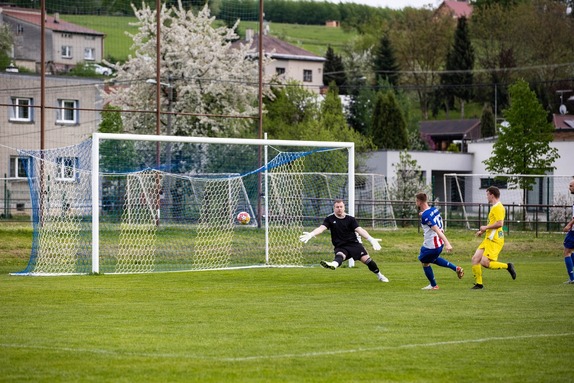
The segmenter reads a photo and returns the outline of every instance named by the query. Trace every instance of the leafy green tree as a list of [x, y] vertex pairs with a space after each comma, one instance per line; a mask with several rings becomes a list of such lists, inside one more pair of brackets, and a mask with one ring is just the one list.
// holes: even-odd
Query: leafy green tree
[[383, 33], [380, 40], [378, 48], [376, 50], [374, 60], [374, 69], [377, 78], [382, 78], [394, 87], [398, 85], [400, 73], [400, 67], [396, 59], [394, 51], [389, 38], [388, 33]]
[[329, 84], [329, 90], [326, 95], [320, 106], [320, 115], [317, 126], [318, 130], [311, 130], [304, 132], [301, 138], [305, 140], [317, 140], [340, 141], [354, 142], [357, 152], [363, 152], [373, 148], [371, 141], [361, 134], [357, 132], [348, 125], [344, 114], [340, 97], [339, 99], [338, 89], [334, 83]]
[[327, 49], [325, 58], [326, 58], [323, 71], [323, 84], [326, 85], [334, 81], [338, 88], [343, 89], [343, 93], [345, 93], [343, 86], [345, 85], [346, 81], [346, 77], [344, 65], [341, 56], [335, 54], [330, 44]]
[[264, 99], [266, 113], [263, 123], [263, 130], [268, 133], [269, 138], [276, 139], [300, 139], [302, 130], [305, 130], [310, 121], [318, 120], [320, 112], [317, 98], [315, 94], [301, 86], [298, 82], [290, 81], [285, 86], [277, 87], [272, 90], [273, 96]]
[[[111, 172], [123, 171], [127, 172], [131, 171], [138, 170], [138, 154], [133, 141], [123, 141], [109, 140], [101, 143], [100, 150], [102, 154], [101, 167], [102, 171], [113, 171]], [[102, 120], [99, 127], [99, 132], [104, 133], [123, 133], [123, 124], [120, 109], [106, 104], [102, 113]]]
[[372, 118], [374, 103], [377, 93], [372, 87], [355, 87], [352, 94], [349, 97], [349, 103], [347, 111], [347, 119], [348, 123], [353, 129], [362, 134], [367, 136], [371, 136]]
[[373, 142], [379, 149], [406, 149], [408, 146], [408, 139], [407, 124], [400, 106], [393, 91], [389, 90], [387, 91], [379, 91], [377, 95], [374, 107], [372, 121], [372, 130], [371, 128]]
[[480, 121], [481, 127], [481, 137], [493, 137], [496, 133], [496, 124], [494, 120], [494, 115], [492, 109], [489, 105], [485, 105], [483, 109]]
[[424, 9], [404, 8], [402, 17], [393, 22], [389, 31], [390, 36], [399, 65], [404, 73], [401, 78], [401, 84], [410, 85], [415, 88], [421, 111], [424, 119], [428, 119], [432, 95], [432, 90], [440, 81], [439, 71], [444, 69], [446, 55], [453, 32], [452, 17], [436, 15], [431, 9]]
[[[544, 174], [556, 168], [552, 165], [559, 156], [557, 149], [550, 147], [553, 137], [554, 127], [547, 119], [547, 113], [539, 102], [535, 94], [524, 80], [519, 80], [510, 86], [509, 90], [511, 106], [503, 112], [504, 118], [508, 122], [507, 126], [499, 128], [498, 138], [493, 147], [492, 156], [484, 161], [486, 168], [489, 172], [501, 174], [529, 174], [533, 175]], [[522, 202], [526, 203], [526, 191], [530, 189], [535, 180], [531, 178], [514, 178], [510, 176], [509, 180], [516, 182], [524, 191]]]

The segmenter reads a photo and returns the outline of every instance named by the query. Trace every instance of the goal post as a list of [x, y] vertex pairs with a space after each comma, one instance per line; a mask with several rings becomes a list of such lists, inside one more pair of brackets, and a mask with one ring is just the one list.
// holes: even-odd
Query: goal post
[[[187, 144], [204, 145], [220, 145], [255, 146], [265, 150], [265, 160], [261, 167], [251, 172], [262, 172], [264, 176], [264, 191], [265, 212], [262, 223], [265, 229], [265, 263], [273, 265], [281, 265], [288, 262], [271, 260], [269, 254], [273, 249], [280, 248], [296, 252], [302, 250], [293, 245], [292, 238], [297, 238], [302, 226], [302, 211], [292, 210], [300, 207], [301, 201], [293, 203], [301, 197], [302, 178], [298, 174], [307, 169], [297, 164], [298, 160], [319, 151], [337, 150], [346, 149], [346, 191], [349, 209], [349, 214], [354, 214], [355, 198], [354, 143], [350, 142], [301, 141], [287, 140], [215, 138], [96, 133], [92, 136], [91, 187], [91, 201], [101, 201], [101, 142], [109, 140], [128, 142], [153, 142], [159, 147], [160, 143], [170, 143], [174, 146]], [[101, 203], [92, 203], [91, 219], [92, 223], [92, 273], [101, 272], [100, 221]], [[213, 249], [218, 246], [208, 242], [223, 241], [229, 246], [231, 242], [226, 239], [218, 239], [207, 234], [204, 245], [194, 244], [194, 251], [209, 256], [215, 252], [225, 253], [225, 246], [218, 250]], [[269, 161], [268, 152], [269, 147], [278, 148], [299, 148], [305, 151], [289, 155], [278, 155]], [[149, 231], [153, 229], [148, 216], [146, 225], [140, 224], [140, 239], [146, 233], [152, 236]], [[220, 234], [230, 229], [221, 227], [205, 230], [219, 230]], [[233, 162], [242, 160], [234, 158], [228, 158], [223, 161]], [[208, 153], [200, 153], [200, 157], [207, 161]], [[154, 219], [159, 219], [159, 209]], [[195, 174], [196, 178], [200, 178], [202, 174]], [[173, 170], [170, 163], [167, 170]], [[321, 165], [328, 168], [329, 163]], [[162, 197], [156, 194], [158, 201]], [[293, 218], [298, 222], [289, 222]], [[280, 238], [287, 238], [285, 233], [289, 236], [288, 240]], [[225, 216], [233, 216], [234, 212]], [[229, 174], [223, 177], [229, 179]], [[157, 175], [158, 183], [161, 177]], [[149, 180], [150, 186], [154, 182]], [[225, 223], [229, 228], [229, 222]], [[218, 203], [213, 201], [214, 206]]]

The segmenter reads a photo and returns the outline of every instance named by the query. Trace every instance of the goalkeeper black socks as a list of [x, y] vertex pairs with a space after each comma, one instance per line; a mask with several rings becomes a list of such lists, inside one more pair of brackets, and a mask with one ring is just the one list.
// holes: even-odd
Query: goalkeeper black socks
[[364, 263], [368, 266], [369, 270], [376, 274], [380, 273], [379, 272], [379, 269], [375, 261], [371, 258], [370, 258]]

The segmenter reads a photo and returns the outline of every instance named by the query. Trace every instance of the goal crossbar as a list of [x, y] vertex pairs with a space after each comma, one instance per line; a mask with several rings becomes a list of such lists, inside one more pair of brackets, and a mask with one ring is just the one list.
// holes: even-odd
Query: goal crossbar
[[[101, 191], [99, 183], [100, 169], [99, 156], [101, 140], [147, 141], [154, 142], [204, 144], [246, 145], [261, 146], [266, 152], [268, 147], [281, 146], [344, 149], [348, 151], [347, 163], [348, 176], [347, 193], [349, 214], [354, 215], [355, 199], [355, 174], [354, 170], [355, 156], [353, 142], [306, 141], [285, 140], [259, 139], [225, 138], [201, 137], [162, 136], [154, 135], [143, 135], [100, 133], [94, 133], [92, 137], [91, 182], [92, 215], [91, 219], [92, 241], [91, 255], [92, 261], [92, 273], [100, 273], [99, 255], [100, 251], [99, 225], [100, 221], [99, 201]], [[265, 176], [265, 195], [267, 195], [268, 166], [267, 155], [265, 155], [265, 165], [262, 169]], [[269, 229], [267, 221], [268, 217], [266, 217], [266, 234]]]

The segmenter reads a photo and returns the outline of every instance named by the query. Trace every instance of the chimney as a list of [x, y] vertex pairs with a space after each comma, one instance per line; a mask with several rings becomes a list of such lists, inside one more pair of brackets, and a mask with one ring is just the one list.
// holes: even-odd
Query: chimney
[[59, 23], [60, 21], [59, 17], [59, 13], [54, 13], [54, 23]]

